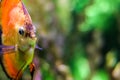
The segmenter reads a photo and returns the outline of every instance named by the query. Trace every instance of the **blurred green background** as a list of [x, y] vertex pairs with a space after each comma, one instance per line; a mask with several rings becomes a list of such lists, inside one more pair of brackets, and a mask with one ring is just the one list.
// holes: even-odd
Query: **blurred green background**
[[[36, 72], [35, 70], [34, 80], [120, 80], [120, 0], [23, 0], [23, 1], [27, 8], [30, 14], [33, 21], [33, 23], [36, 27], [36, 34], [38, 39], [37, 42], [38, 45], [44, 49], [42, 51], [36, 50], [35, 53], [34, 62], [36, 66]], [[23, 80], [30, 80], [30, 74], [28, 69], [26, 69], [23, 76]], [[4, 74], [0, 66], [0, 80], [7, 80], [6, 75], [2, 75]]]

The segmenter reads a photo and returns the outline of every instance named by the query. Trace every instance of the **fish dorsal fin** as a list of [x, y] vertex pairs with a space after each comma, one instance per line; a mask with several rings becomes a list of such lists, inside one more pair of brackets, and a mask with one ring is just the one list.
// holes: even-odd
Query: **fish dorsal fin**
[[6, 5], [10, 7], [11, 6], [19, 2], [20, 1], [22, 0], [0, 0], [0, 3], [1, 1], [3, 5], [6, 6]]
[[[21, 1], [22, 0], [2, 0], [0, 6], [1, 4], [1, 11], [5, 13], [2, 14], [4, 14], [9, 12], [9, 10], [12, 10], [10, 9]], [[4, 15], [2, 15], [2, 16], [3, 16]]]

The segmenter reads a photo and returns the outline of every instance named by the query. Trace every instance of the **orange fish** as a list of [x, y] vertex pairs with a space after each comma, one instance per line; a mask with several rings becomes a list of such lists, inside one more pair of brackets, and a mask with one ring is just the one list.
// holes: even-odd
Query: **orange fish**
[[32, 75], [35, 69], [34, 64], [32, 62], [34, 54], [34, 52], [36, 44], [35, 27], [33, 26], [31, 18], [23, 3], [22, 4], [21, 0], [1, 0], [0, 3], [0, 20], [1, 18], [0, 22], [2, 29], [2, 46], [0, 46], [1, 49], [2, 47], [2, 54], [3, 52], [2, 59], [2, 64], [5, 71], [9, 78], [11, 78], [13, 80], [19, 80], [21, 78], [22, 74], [28, 65], [29, 67], [30, 65], [30, 71]]

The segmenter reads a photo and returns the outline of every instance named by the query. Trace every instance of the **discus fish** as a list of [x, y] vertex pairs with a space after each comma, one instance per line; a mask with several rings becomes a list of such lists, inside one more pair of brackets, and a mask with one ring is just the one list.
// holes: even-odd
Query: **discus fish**
[[32, 62], [34, 54], [35, 47], [36, 45], [36, 41], [37, 39], [35, 33], [35, 27], [33, 26], [31, 18], [27, 10], [21, 0], [0, 0], [0, 23], [2, 31], [2, 38], [1, 36], [2, 41], [2, 45], [0, 47], [2, 49], [0, 53], [1, 55], [2, 53], [2, 57], [1, 62], [2, 60], [2, 65], [6, 73], [10, 79], [15, 80], [19, 80], [21, 77], [23, 73], [27, 66], [30, 66], [30, 71], [32, 75], [35, 69], [35, 67], [33, 63]]

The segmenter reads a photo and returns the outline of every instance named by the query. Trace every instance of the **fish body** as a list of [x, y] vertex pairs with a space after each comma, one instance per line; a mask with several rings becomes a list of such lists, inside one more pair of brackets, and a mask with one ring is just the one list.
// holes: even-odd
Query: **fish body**
[[33, 26], [31, 18], [24, 5], [21, 0], [2, 0], [0, 6], [0, 15], [1, 13], [0, 21], [2, 28], [2, 45], [8, 46], [7, 48], [5, 47], [1, 50], [3, 51], [2, 60], [3, 67], [5, 71], [10, 78], [14, 80], [19, 80], [21, 77], [24, 70], [27, 66], [31, 64], [33, 59], [35, 46], [36, 44], [35, 27]]

